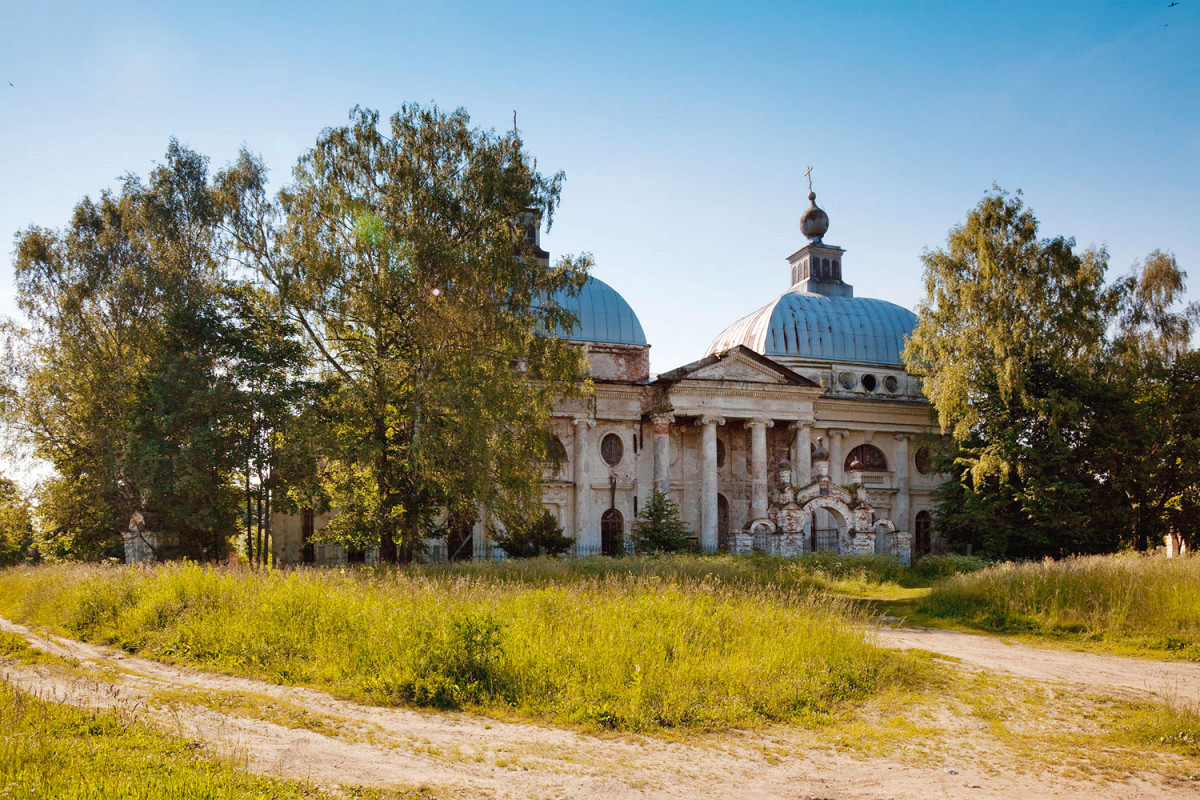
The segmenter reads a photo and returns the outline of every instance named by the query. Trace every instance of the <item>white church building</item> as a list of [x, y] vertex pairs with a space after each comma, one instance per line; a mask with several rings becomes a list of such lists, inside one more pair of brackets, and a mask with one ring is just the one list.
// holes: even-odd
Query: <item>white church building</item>
[[[800, 224], [806, 243], [789, 257], [788, 288], [782, 295], [721, 331], [698, 360], [655, 376], [649, 374], [649, 346], [636, 313], [617, 291], [593, 276], [578, 294], [555, 299], [577, 317], [574, 329], [561, 335], [588, 348], [595, 396], [563, 402], [555, 410], [552, 427], [561, 466], [544, 474], [543, 503], [575, 543], [575, 555], [618, 554], [627, 548], [633, 521], [656, 487], [670, 495], [704, 551], [763, 552], [787, 555], [817, 551], [890, 553], [906, 563], [934, 546], [932, 494], [944, 477], [933, 474], [930, 453], [922, 444], [935, 430], [918, 378], [905, 372], [900, 355], [917, 319], [911, 311], [884, 300], [859, 297], [843, 278], [845, 250], [823, 241], [830, 222], [811, 194]], [[307, 538], [326, 521], [310, 513], [299, 516], [272, 515], [273, 549], [277, 563], [345, 563], [348, 554], [339, 545], [309, 545]], [[500, 557], [481, 522], [472, 532], [430, 543], [434, 556], [455, 559]], [[372, 553], [355, 555], [372, 562]]]

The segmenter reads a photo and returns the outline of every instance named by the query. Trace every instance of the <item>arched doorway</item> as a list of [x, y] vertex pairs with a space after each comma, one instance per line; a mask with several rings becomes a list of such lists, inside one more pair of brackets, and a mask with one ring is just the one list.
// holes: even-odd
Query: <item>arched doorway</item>
[[602, 555], [614, 557], [621, 555], [623, 550], [624, 528], [623, 515], [616, 508], [610, 508], [603, 512], [601, 519], [601, 535]]
[[915, 518], [914, 539], [914, 557], [919, 558], [931, 552], [932, 536], [932, 517], [928, 511], [922, 510], [917, 513]]
[[808, 502], [804, 507], [808, 514], [811, 526], [809, 542], [809, 552], [822, 552], [849, 553], [852, 549], [851, 529], [852, 525], [851, 511], [845, 502], [834, 497], [818, 497]]
[[305, 507], [302, 511], [301, 554], [301, 563], [306, 564], [313, 564], [315, 561], [315, 549], [313, 539], [315, 532], [315, 516], [314, 509]]
[[470, 519], [463, 519], [451, 514], [447, 520], [447, 561], [472, 561], [474, 548], [473, 533], [474, 521]]

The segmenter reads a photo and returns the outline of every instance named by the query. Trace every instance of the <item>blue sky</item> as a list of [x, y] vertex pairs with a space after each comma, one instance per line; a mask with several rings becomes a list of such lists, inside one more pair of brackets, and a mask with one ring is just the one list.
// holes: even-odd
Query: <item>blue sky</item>
[[1035, 3], [1001, 3], [339, 3], [2, 3], [0, 52], [0, 315], [14, 315], [11, 240], [26, 225], [61, 226], [80, 197], [114, 185], [124, 172], [147, 173], [174, 136], [223, 166], [243, 144], [264, 156], [278, 184], [323, 127], [342, 124], [355, 103], [391, 112], [406, 100], [466, 108], [480, 127], [509, 128], [514, 108], [527, 145], [544, 171], [567, 173], [561, 213], [543, 245], [556, 254], [592, 252], [597, 275], [622, 293], [638, 313], [652, 346], [652, 369], [660, 372], [698, 358], [725, 325], [776, 298], [790, 283], [785, 257], [804, 243], [796, 223], [807, 203], [804, 167], [812, 164], [818, 200], [832, 218], [826, 241], [846, 248], [845, 277], [859, 293], [914, 307], [922, 295], [920, 253], [938, 245], [993, 183], [1022, 191], [1047, 235], [1073, 235], [1081, 245], [1107, 245], [1114, 277], [1154, 248], [1171, 249], [1194, 277], [1190, 297], [1200, 299], [1200, 1]]

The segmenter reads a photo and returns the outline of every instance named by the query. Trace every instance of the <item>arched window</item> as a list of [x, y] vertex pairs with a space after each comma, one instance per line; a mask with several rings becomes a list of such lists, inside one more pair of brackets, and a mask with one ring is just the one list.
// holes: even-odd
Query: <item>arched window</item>
[[548, 437], [546, 444], [546, 467], [552, 472], [556, 472], [568, 463], [568, 456], [564, 445], [558, 437], [552, 435]]
[[726, 459], [726, 450], [724, 442], [719, 438], [716, 439], [716, 451], [717, 467], [723, 467]]
[[886, 459], [882, 451], [870, 444], [863, 444], [852, 449], [846, 458], [844, 465], [845, 471], [851, 471], [851, 466], [856, 460], [862, 464], [862, 471], [873, 472], [880, 472], [888, 470]]
[[623, 515], [615, 508], [610, 508], [603, 512], [601, 519], [601, 533], [602, 555], [614, 557], [621, 555], [623, 550], [624, 528]]
[[616, 466], [622, 461], [624, 445], [620, 437], [614, 433], [609, 433], [602, 438], [601, 443], [601, 455], [606, 464], [610, 466]]
[[932, 540], [932, 517], [928, 511], [922, 510], [917, 513], [915, 519], [914, 556], [919, 558], [930, 553]]

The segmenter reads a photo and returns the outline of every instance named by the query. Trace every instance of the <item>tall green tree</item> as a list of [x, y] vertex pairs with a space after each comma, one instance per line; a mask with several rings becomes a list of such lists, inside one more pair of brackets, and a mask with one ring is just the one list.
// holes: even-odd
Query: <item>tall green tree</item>
[[21, 563], [32, 559], [35, 555], [31, 507], [28, 500], [13, 481], [0, 476], [0, 567]]
[[382, 560], [411, 559], [445, 512], [458, 520], [473, 519], [481, 506], [506, 519], [526, 514], [539, 487], [550, 409], [556, 398], [575, 390], [584, 377], [584, 354], [550, 333], [574, 323], [567, 312], [546, 300], [560, 291], [577, 291], [587, 279], [588, 258], [564, 258], [552, 267], [540, 262], [527, 232], [530, 226], [550, 222], [559, 201], [562, 175], [541, 176], [515, 130], [504, 135], [472, 128], [467, 114], [411, 105], [384, 121], [376, 111], [355, 108], [347, 126], [328, 129], [294, 169], [294, 183], [280, 193], [278, 206], [268, 201], [262, 165], [246, 155], [228, 188], [241, 198], [240, 244], [277, 292], [280, 302], [305, 331], [329, 386], [320, 408], [324, 482], [331, 502], [342, 511], [323, 532], [354, 547], [379, 546]]
[[1191, 542], [1196, 542], [1197, 522], [1186, 512], [1200, 491], [1200, 354], [1189, 347], [1200, 309], [1195, 303], [1183, 305], [1186, 275], [1172, 255], [1156, 250], [1109, 288], [1111, 324], [1110, 346], [1091, 399], [1096, 417], [1085, 444], [1089, 466], [1101, 482], [1100, 496], [1093, 505], [1096, 525], [1119, 528], [1122, 542], [1141, 550], [1159, 542], [1168, 530], [1181, 533]]
[[918, 323], [905, 349], [906, 368], [921, 376], [942, 428], [949, 431], [960, 449], [957, 478], [968, 481], [970, 492], [991, 489], [988, 513], [1008, 510], [998, 528], [1012, 537], [991, 547], [1014, 555], [1069, 551], [1080, 545], [1072, 539], [1085, 529], [1087, 499], [1093, 483], [1075, 446], [1086, 433], [1087, 415], [1084, 397], [1095, 362], [1103, 350], [1106, 254], [1102, 249], [1076, 253], [1073, 239], [1039, 237], [1037, 221], [1020, 198], [994, 188], [949, 236], [946, 248], [924, 253], [926, 297], [920, 306]]
[[242, 487], [236, 473], [246, 461], [246, 418], [255, 401], [250, 378], [295, 369], [302, 352], [290, 330], [264, 309], [270, 298], [232, 273], [223, 222], [229, 212], [209, 181], [206, 158], [172, 141], [164, 162], [144, 181], [128, 175], [118, 193], [80, 201], [68, 226], [60, 232], [33, 227], [18, 234], [16, 267], [18, 300], [32, 324], [17, 336], [20, 367], [9, 383], [8, 411], [34, 452], [53, 466], [57, 474], [43, 485], [39, 512], [48, 556], [95, 557], [120, 554], [120, 533], [134, 510], [155, 511], [165, 530], [181, 540], [175, 553], [198, 558], [222, 558], [229, 535], [236, 531]]
[[1156, 251], [1133, 274], [1106, 287], [1107, 253], [1099, 248], [1077, 253], [1071, 238], [1039, 239], [1037, 221], [1020, 199], [994, 188], [949, 236], [946, 248], [924, 253], [926, 296], [904, 355], [907, 369], [921, 376], [943, 430], [949, 431], [957, 449], [947, 468], [953, 480], [939, 491], [939, 527], [944, 535], [977, 545], [990, 554], [1023, 557], [1110, 550], [1128, 543], [1145, 547], [1168, 521], [1167, 509], [1185, 502], [1196, 479], [1186, 468], [1194, 441], [1187, 351], [1196, 310], [1178, 308], [1185, 277], [1172, 257]]

